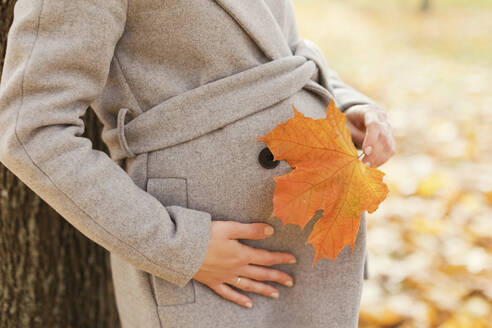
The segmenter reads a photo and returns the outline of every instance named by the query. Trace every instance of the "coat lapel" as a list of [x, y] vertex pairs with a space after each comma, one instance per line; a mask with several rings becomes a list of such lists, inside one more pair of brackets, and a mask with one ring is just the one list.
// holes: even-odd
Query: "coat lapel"
[[292, 54], [284, 35], [281, 30], [280, 27], [267, 4], [262, 0], [215, 0], [228, 14], [232, 16], [265, 54], [271, 60], [291, 55]]

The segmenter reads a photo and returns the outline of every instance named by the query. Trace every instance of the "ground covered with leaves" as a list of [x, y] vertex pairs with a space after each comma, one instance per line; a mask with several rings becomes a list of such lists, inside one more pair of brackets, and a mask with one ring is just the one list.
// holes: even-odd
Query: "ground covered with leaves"
[[365, 282], [361, 304], [360, 327], [406, 327], [473, 328], [492, 327], [492, 132], [492, 41], [492, 2], [484, 0], [431, 0], [428, 11], [420, 11], [421, 1], [401, 0], [294, 0], [301, 36], [311, 39], [322, 48], [330, 66], [338, 72], [344, 81], [370, 96], [388, 111], [397, 143], [397, 155], [379, 168], [386, 173], [384, 180], [391, 190], [388, 196], [376, 212], [367, 216], [370, 279]]

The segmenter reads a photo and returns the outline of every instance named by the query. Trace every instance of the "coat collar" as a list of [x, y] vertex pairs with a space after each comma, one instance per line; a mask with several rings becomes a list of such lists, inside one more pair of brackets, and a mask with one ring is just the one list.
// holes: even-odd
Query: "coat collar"
[[268, 58], [272, 60], [283, 57], [288, 56], [292, 54], [291, 50], [281, 29], [270, 9], [264, 0], [215, 0], [245, 31], [252, 39]]

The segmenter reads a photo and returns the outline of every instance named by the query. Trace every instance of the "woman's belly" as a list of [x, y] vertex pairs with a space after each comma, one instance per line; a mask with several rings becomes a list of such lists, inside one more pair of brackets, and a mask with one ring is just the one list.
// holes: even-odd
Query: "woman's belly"
[[[301, 231], [299, 226], [291, 224], [285, 225], [276, 217], [270, 218], [273, 210], [273, 196], [276, 184], [273, 177], [286, 174], [293, 169], [282, 159], [275, 168], [265, 168], [260, 164], [259, 154], [267, 145], [256, 139], [274, 129], [278, 124], [286, 121], [294, 115], [292, 104], [306, 116], [317, 119], [325, 117], [327, 102], [309, 90], [302, 89], [292, 96], [270, 107], [193, 140], [160, 150], [150, 152], [148, 159], [148, 186], [154, 186], [152, 191], [166, 205], [180, 205], [210, 213], [213, 220], [231, 220], [245, 223], [256, 222], [266, 222], [274, 226], [276, 233], [270, 238], [263, 240], [243, 240], [247, 244], [270, 248], [296, 250], [303, 249], [313, 254], [312, 246], [304, 244], [313, 226], [309, 224]], [[321, 209], [316, 215], [322, 214]]]
[[193, 140], [160, 150], [150, 152], [148, 159], [148, 179], [154, 184], [163, 184], [154, 190], [165, 205], [180, 205], [210, 213], [213, 220], [232, 220], [246, 223], [255, 222], [266, 222], [272, 224], [276, 231], [275, 235], [264, 240], [244, 240], [245, 243], [255, 246], [273, 249], [304, 250], [313, 256], [313, 248], [305, 242], [312, 228], [312, 223], [305, 227], [302, 232], [296, 224], [283, 225], [279, 218], [269, 218], [273, 210], [273, 196], [275, 188], [274, 177], [286, 174], [293, 169], [282, 159], [277, 166], [271, 169], [265, 168], [259, 162], [258, 155], [267, 145], [255, 138], [267, 134], [279, 124], [294, 116], [292, 104], [306, 116], [317, 119], [324, 118], [327, 102], [309, 90], [302, 89], [292, 96], [270, 107]]
[[[348, 246], [342, 250], [335, 263], [328, 259], [320, 259], [313, 268], [314, 249], [306, 241], [315, 222], [321, 217], [322, 211], [318, 211], [312, 221], [302, 230], [296, 225], [285, 225], [277, 218], [271, 218], [275, 185], [274, 177], [289, 173], [293, 169], [284, 161], [280, 161], [279, 165], [271, 169], [263, 168], [258, 159], [259, 152], [267, 146], [255, 138], [266, 134], [279, 124], [294, 116], [292, 104], [306, 116], [317, 119], [324, 118], [327, 103], [312, 92], [302, 89], [291, 97], [268, 108], [193, 140], [171, 147], [149, 153], [148, 162], [148, 179], [163, 185], [153, 190], [166, 205], [176, 204], [208, 212], [212, 215], [212, 220], [231, 220], [245, 223], [264, 222], [271, 224], [275, 230], [274, 235], [262, 240], [241, 239], [241, 242], [250, 246], [275, 251], [287, 251], [297, 256], [297, 263], [270, 266], [288, 273], [293, 276], [296, 284], [293, 289], [275, 284], [281, 291], [283, 301], [275, 301], [254, 293], [247, 293], [253, 300], [259, 316], [257, 319], [264, 323], [268, 318], [262, 316], [272, 311], [277, 311], [276, 307], [286, 306], [286, 302], [293, 302], [290, 306], [299, 308], [297, 314], [286, 315], [287, 320], [303, 320], [302, 315], [311, 312], [314, 317], [329, 318], [328, 309], [320, 308], [315, 304], [321, 293], [332, 299], [343, 298], [353, 302], [353, 306], [341, 306], [337, 311], [346, 311], [347, 318], [352, 318], [357, 315], [362, 279], [365, 244], [365, 219], [363, 215], [354, 251]], [[216, 304], [218, 296], [210, 288], [196, 282], [197, 307]], [[245, 315], [244, 311], [224, 300], [223, 305], [228, 307], [228, 311], [237, 311], [238, 316]], [[300, 315], [297, 319], [293, 315]]]

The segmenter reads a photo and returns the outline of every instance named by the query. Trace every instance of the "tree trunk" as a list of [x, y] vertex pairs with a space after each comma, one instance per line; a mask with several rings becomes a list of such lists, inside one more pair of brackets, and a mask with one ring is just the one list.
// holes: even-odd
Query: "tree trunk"
[[[109, 262], [109, 252], [86, 238], [35, 194], [13, 174], [0, 164], [0, 327], [120, 327], [113, 293]], [[7, 34], [12, 21], [15, 0], [1, 0], [0, 5], [0, 71], [3, 66]], [[85, 136], [91, 139], [95, 148], [109, 153], [100, 139], [101, 125], [93, 111], [89, 109], [83, 118], [86, 125]]]
[[428, 11], [430, 8], [430, 0], [423, 0], [421, 4], [420, 10], [424, 12], [424, 11]]

